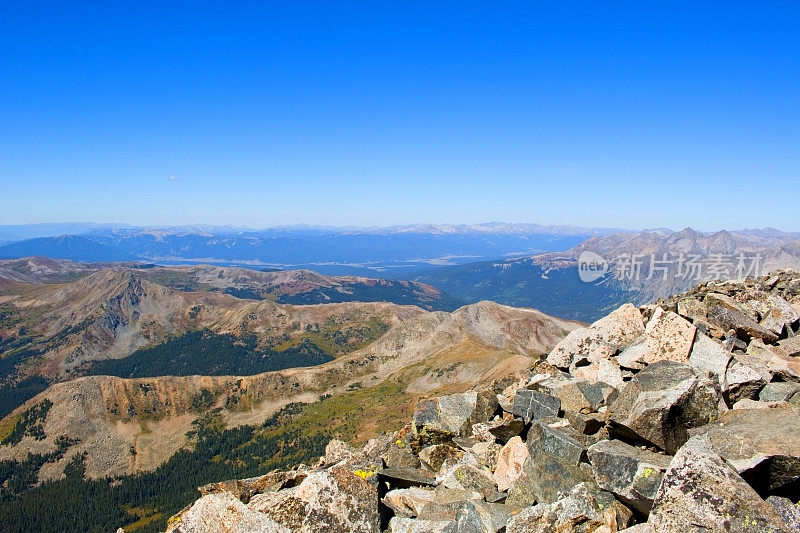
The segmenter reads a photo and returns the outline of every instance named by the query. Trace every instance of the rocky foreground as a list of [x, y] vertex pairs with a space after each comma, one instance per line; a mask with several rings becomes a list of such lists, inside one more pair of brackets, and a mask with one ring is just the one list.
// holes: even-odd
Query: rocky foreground
[[752, 280], [704, 284], [685, 294], [642, 308], [626, 305], [588, 327], [574, 330], [526, 375], [515, 375], [484, 390], [435, 398], [418, 404], [412, 422], [396, 433], [371, 440], [361, 450], [333, 440], [316, 466], [273, 472], [257, 478], [218, 483], [200, 488], [202, 498], [170, 520], [168, 532], [259, 531], [436, 533], [441, 532], [551, 532], [800, 531], [800, 292], [800, 271]]

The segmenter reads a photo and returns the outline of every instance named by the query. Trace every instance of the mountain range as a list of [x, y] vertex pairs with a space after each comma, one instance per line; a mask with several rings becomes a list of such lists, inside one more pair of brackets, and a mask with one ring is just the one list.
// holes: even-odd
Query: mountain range
[[[535, 307], [553, 315], [592, 322], [626, 301], [641, 305], [684, 291], [703, 281], [725, 279], [764, 274], [778, 269], [800, 267], [800, 234], [786, 233], [771, 229], [759, 230], [725, 231], [707, 234], [687, 228], [678, 232], [660, 229], [636, 233], [618, 233], [593, 237], [563, 252], [554, 252], [510, 259], [478, 262], [430, 269], [413, 278], [432, 285], [468, 303], [488, 299], [509, 305]], [[589, 281], [582, 281], [579, 272], [579, 261], [583, 252], [594, 253], [606, 262], [604, 274]], [[741, 259], [745, 270], [736, 272]]]

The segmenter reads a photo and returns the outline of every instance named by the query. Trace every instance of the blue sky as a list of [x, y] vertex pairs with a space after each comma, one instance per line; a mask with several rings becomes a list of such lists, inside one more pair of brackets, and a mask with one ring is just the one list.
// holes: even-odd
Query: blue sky
[[659, 226], [710, 229], [771, 226], [800, 231], [800, 2], [525, 2], [235, 2], [203, 3], [44, 2], [7, 0], [0, 8], [0, 224], [84, 220], [141, 224], [238, 224], [261, 226], [296, 223], [378, 225], [419, 222], [469, 223], [492, 220], [638, 228]]

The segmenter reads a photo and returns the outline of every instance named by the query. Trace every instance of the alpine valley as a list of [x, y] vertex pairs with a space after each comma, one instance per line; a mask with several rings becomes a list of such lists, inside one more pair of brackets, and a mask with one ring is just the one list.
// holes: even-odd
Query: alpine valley
[[[156, 230], [89, 228], [91, 235], [20, 237], [0, 250], [77, 250], [75, 258], [15, 257], [0, 261], [0, 521], [3, 531], [253, 531], [323, 531], [308, 517], [315, 513], [335, 531], [502, 531], [525, 506], [590, 501], [591, 523], [613, 531], [653, 517], [655, 487], [622, 487], [620, 480], [601, 478], [590, 447], [606, 439], [599, 456], [657, 466], [659, 481], [691, 430], [736, 408], [781, 408], [800, 397], [794, 347], [798, 325], [797, 274], [785, 269], [800, 268], [799, 235], [767, 230], [703, 234], [692, 230], [631, 232], [591, 229], [486, 225], [478, 227], [417, 227], [344, 233], [302, 229], [303, 239], [358, 241], [365, 254], [375, 240], [441, 242], [429, 257], [460, 256], [459, 264], [395, 269], [399, 279], [266, 266], [227, 266], [253, 257], [217, 255], [214, 263], [155, 261], [154, 250], [177, 238], [222, 249], [241, 247], [243, 242], [206, 234], [166, 231], [137, 253], [118, 253]], [[614, 259], [603, 277], [582, 283], [577, 265], [584, 250], [612, 259], [631, 254], [759, 255], [762, 274], [780, 273], [744, 283], [680, 279], [672, 274], [625, 280], [613, 276]], [[638, 402], [634, 389], [662, 359], [687, 366], [670, 370], [692, 380], [692, 389], [675, 409], [689, 412], [676, 427], [667, 407], [663, 427], [625, 418], [620, 401]], [[467, 242], [482, 254], [509, 253], [535, 230], [550, 249], [532, 249], [517, 257], [467, 262]], [[557, 483], [524, 461], [532, 453], [556, 455], [552, 476], [567, 476]], [[762, 496], [785, 497], [799, 475], [791, 453], [781, 491], [755, 486]], [[555, 506], [525, 520], [556, 527], [563, 511]], [[354, 523], [334, 509], [343, 501], [354, 501], [362, 515]], [[564, 456], [576, 442], [575, 468], [561, 471]], [[771, 478], [738, 467], [748, 481], [768, 484]], [[254, 511], [250, 499], [274, 502], [273, 512]], [[382, 256], [373, 248], [372, 259], [384, 265], [409, 256]], [[313, 506], [322, 491], [336, 503], [322, 510]], [[613, 523], [601, 508], [609, 497], [617, 511]], [[707, 369], [721, 377], [713, 387], [700, 375]], [[457, 529], [462, 522], [482, 523], [481, 529]], [[524, 470], [534, 487], [517, 483]], [[417, 498], [428, 498], [433, 506], [425, 512]], [[552, 414], [546, 425], [532, 412]], [[200, 486], [206, 496], [190, 508]], [[567, 484], [589, 483], [576, 494]], [[516, 404], [533, 395], [527, 411]]]

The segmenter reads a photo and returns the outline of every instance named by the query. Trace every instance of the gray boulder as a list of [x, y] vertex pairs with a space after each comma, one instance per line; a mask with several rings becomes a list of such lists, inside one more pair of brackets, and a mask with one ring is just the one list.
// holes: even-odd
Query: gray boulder
[[446, 461], [458, 461], [464, 456], [464, 452], [456, 447], [445, 444], [439, 444], [426, 447], [421, 450], [418, 455], [420, 462], [432, 472], [438, 472]]
[[800, 356], [800, 335], [792, 337], [779, 341], [778, 345], [787, 355], [791, 357], [795, 357]]
[[628, 526], [627, 521], [620, 520], [620, 516], [630, 517], [629, 513], [620, 512], [621, 506], [610, 493], [602, 491], [592, 484], [582, 483], [572, 488], [566, 497], [552, 503], [541, 503], [523, 510], [509, 520], [506, 529], [506, 533], [542, 533], [561, 532], [584, 533], [605, 531], [615, 532]]
[[792, 403], [797, 400], [800, 400], [800, 383], [788, 382], [773, 382], [765, 385], [759, 393], [759, 400], [767, 402], [784, 401]]
[[718, 382], [704, 377], [698, 377], [690, 366], [671, 361], [659, 361], [645, 368], [621, 390], [618, 398], [609, 408], [609, 430], [612, 436], [635, 441], [645, 441], [656, 446], [672, 455], [688, 438], [687, 429], [713, 422], [724, 408]]
[[497, 488], [490, 471], [481, 468], [476, 465], [467, 463], [463, 463], [453, 467], [440, 475], [439, 480], [440, 484], [445, 487], [451, 489], [458, 489], [477, 492], [481, 494], [484, 498], [490, 498], [497, 492]]
[[778, 296], [770, 294], [766, 296], [764, 303], [770, 309], [764, 315], [760, 323], [761, 326], [769, 330], [779, 336], [791, 334], [800, 322], [800, 315], [789, 302]]
[[698, 373], [708, 372], [718, 377], [721, 388], [726, 389], [725, 380], [727, 370], [732, 354], [724, 348], [721, 344], [698, 331], [695, 338], [689, 357], [689, 364]]
[[385, 505], [391, 509], [397, 516], [417, 517], [425, 506], [436, 501], [436, 495], [433, 489], [417, 487], [411, 487], [406, 489], [399, 489], [391, 490], [385, 494], [381, 501]]
[[735, 355], [728, 367], [725, 378], [725, 395], [730, 405], [742, 399], [753, 399], [758, 397], [759, 392], [772, 378], [772, 374], [759, 357], [743, 354]]
[[514, 401], [513, 410], [513, 414], [521, 418], [527, 424], [532, 421], [552, 416], [558, 416], [561, 404], [559, 399], [553, 396], [541, 392], [537, 390], [521, 389], [517, 393]]
[[415, 486], [433, 486], [436, 484], [435, 479], [422, 470], [410, 467], [390, 467], [378, 471], [378, 479], [387, 483], [393, 488], [407, 488]]
[[780, 515], [787, 526], [793, 531], [800, 532], [800, 504], [792, 502], [790, 499], [777, 496], [769, 496], [766, 501], [772, 505]]
[[467, 392], [467, 393], [448, 395], [421, 402], [416, 406], [412, 423], [412, 430], [419, 439], [421, 445], [428, 444], [434, 444], [455, 436], [460, 436], [464, 437], [469, 435], [473, 424], [489, 420], [498, 407], [498, 402], [495, 394], [484, 392]]
[[[711, 324], [723, 331], [734, 330], [737, 337], [746, 341], [755, 338], [759, 338], [768, 343], [773, 343], [777, 341], [779, 336], [758, 323], [747, 310], [742, 310], [740, 305], [729, 305], [729, 302], [721, 303], [721, 295], [709, 294], [706, 298], [707, 306], [709, 307], [708, 320]], [[709, 304], [709, 298], [714, 297]], [[724, 297], [729, 300], [733, 300], [728, 297]]]
[[797, 494], [800, 479], [800, 410], [790, 405], [781, 407], [753, 410], [731, 410], [721, 415], [716, 423], [697, 429], [693, 433], [706, 436], [712, 450], [730, 464], [760, 493], [765, 496], [770, 494], [783, 495]]
[[786, 351], [778, 346], [766, 345], [761, 339], [753, 339], [747, 347], [747, 354], [756, 357], [774, 377], [783, 381], [787, 381], [800, 382], [800, 360], [787, 354]]
[[593, 439], [579, 433], [564, 420], [551, 418], [534, 423], [529, 431], [527, 441], [530, 457], [523, 466], [523, 475], [516, 483], [526, 485], [536, 502], [550, 503], [557, 500], [560, 492], [567, 491], [576, 484], [593, 479], [592, 470], [586, 454], [588, 446], [593, 443]]
[[451, 521], [440, 521], [416, 519], [395, 516], [391, 519], [389, 525], [388, 533], [456, 533], [455, 523]]
[[669, 465], [670, 457], [631, 446], [619, 440], [605, 440], [592, 445], [588, 450], [588, 457], [594, 469], [595, 479], [601, 488], [615, 494], [628, 506], [642, 513], [648, 513], [664, 473]]
[[664, 476], [655, 498], [648, 522], [657, 533], [692, 532], [724, 532], [739, 531], [790, 532], [775, 508], [760, 497], [757, 492], [744, 481], [730, 465], [712, 451], [707, 439], [696, 437], [686, 443], [674, 457]]

